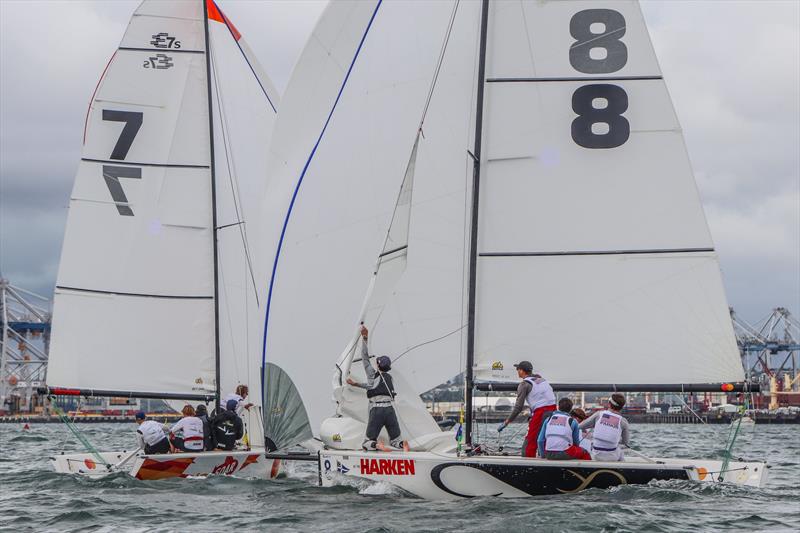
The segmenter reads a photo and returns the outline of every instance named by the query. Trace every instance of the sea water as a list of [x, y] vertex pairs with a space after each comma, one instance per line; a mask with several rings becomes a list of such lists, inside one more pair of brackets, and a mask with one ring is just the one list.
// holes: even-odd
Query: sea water
[[[767, 486], [762, 489], [724, 485], [697, 484], [683, 481], [655, 482], [645, 486], [622, 486], [606, 490], [592, 489], [573, 495], [535, 497], [516, 500], [480, 498], [446, 502], [422, 501], [386, 484], [373, 484], [357, 481], [331, 488], [318, 488], [315, 463], [289, 464], [286, 475], [276, 480], [254, 480], [219, 477], [141, 481], [120, 473], [98, 480], [53, 473], [46, 458], [61, 451], [83, 451], [62, 424], [33, 425], [29, 432], [12, 423], [0, 426], [0, 531], [9, 531], [297, 531], [334, 532], [469, 531], [501, 531], [507, 533], [530, 531], [800, 531], [800, 425], [760, 425], [743, 427], [734, 451], [735, 457], [767, 461], [771, 466]], [[660, 425], [632, 424], [632, 438], [637, 448], [650, 456], [721, 459], [729, 427], [717, 425]], [[78, 424], [79, 429], [100, 449], [130, 449], [134, 441], [134, 424]], [[507, 452], [521, 443], [523, 424], [509, 426], [497, 441], [496, 425], [479, 425], [477, 435], [494, 446], [505, 445]]]

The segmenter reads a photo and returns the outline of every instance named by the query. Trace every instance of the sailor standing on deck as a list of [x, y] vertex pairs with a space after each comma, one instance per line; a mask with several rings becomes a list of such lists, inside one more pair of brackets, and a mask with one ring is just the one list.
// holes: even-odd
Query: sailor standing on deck
[[630, 445], [629, 423], [620, 413], [626, 402], [625, 397], [619, 393], [614, 393], [609, 400], [609, 409], [597, 412], [579, 424], [580, 429], [594, 428], [591, 449], [592, 459], [600, 461], [624, 461], [624, 454], [619, 444]]
[[395, 394], [392, 378], [388, 372], [391, 368], [391, 360], [385, 356], [377, 357], [377, 372], [369, 362], [369, 354], [367, 345], [368, 331], [366, 327], [362, 325], [360, 330], [363, 341], [362, 350], [362, 361], [367, 379], [367, 383], [360, 383], [348, 377], [346, 381], [350, 385], [366, 389], [369, 403], [369, 411], [366, 437], [362, 446], [366, 450], [374, 450], [391, 451], [377, 440], [380, 432], [385, 427], [389, 437], [391, 446], [395, 448], [402, 448], [408, 452], [408, 444], [401, 439], [401, 431], [393, 404]]
[[514, 366], [518, 370], [518, 375], [522, 380], [518, 387], [515, 405], [510, 415], [498, 428], [498, 432], [502, 431], [509, 424], [520, 414], [525, 402], [529, 405], [531, 413], [526, 441], [523, 451], [523, 457], [537, 457], [537, 440], [545, 416], [556, 409], [556, 399], [552, 388], [548, 382], [538, 374], [534, 376], [532, 363], [528, 361], [522, 361]]

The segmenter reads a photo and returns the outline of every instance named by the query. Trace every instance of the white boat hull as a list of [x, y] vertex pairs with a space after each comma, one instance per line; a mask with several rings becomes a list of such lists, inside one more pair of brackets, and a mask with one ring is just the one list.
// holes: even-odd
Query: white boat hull
[[58, 455], [50, 458], [51, 464], [56, 472], [83, 475], [91, 477], [102, 477], [116, 472], [123, 471], [139, 480], [152, 480], [174, 478], [185, 478], [191, 476], [224, 475], [254, 478], [274, 478], [281, 472], [281, 461], [277, 459], [269, 459], [265, 457], [263, 449], [253, 449], [248, 451], [242, 450], [144, 455], [140, 452], [123, 464], [119, 464], [129, 456], [131, 452], [100, 452], [99, 454], [110, 467], [99, 461], [96, 455], [89, 453], [67, 454]]
[[766, 464], [757, 462], [730, 462], [725, 475], [720, 476], [722, 461], [706, 460], [656, 459], [651, 462], [635, 459], [611, 463], [596, 461], [560, 461], [502, 456], [458, 457], [454, 454], [423, 452], [394, 452], [388, 453], [334, 450], [325, 450], [320, 453], [320, 483], [324, 486], [334, 485], [342, 481], [342, 476], [389, 483], [421, 498], [441, 500], [480, 496], [519, 497], [554, 494], [574, 493], [589, 488], [606, 488], [627, 484], [645, 484], [655, 480], [678, 479], [709, 483], [723, 482], [756, 487], [764, 486], [767, 476]]

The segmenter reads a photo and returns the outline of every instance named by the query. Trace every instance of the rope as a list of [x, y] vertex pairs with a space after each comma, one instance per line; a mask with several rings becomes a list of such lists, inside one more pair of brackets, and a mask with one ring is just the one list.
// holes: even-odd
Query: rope
[[406, 350], [399, 355], [395, 359], [394, 357], [393, 363], [397, 362], [401, 357], [410, 352], [418, 348], [438, 341], [448, 337], [462, 330], [466, 327], [466, 323], [458, 328], [444, 335], [434, 339], [426, 341], [411, 347]]
[[105, 460], [84, 435], [82, 435], [74, 424], [58, 406], [53, 403], [51, 405], [54, 411], [62, 422], [63, 422], [76, 438], [81, 442], [88, 452], [92, 454], [99, 462], [108, 468], [111, 465]]
[[[732, 451], [736, 440], [739, 434], [744, 413], [748, 408], [749, 402], [746, 392], [744, 395], [744, 408], [735, 424], [732, 424], [729, 430], [726, 449], [725, 448], [722, 466], [720, 472], [721, 473], [727, 472], [729, 464], [733, 457]], [[721, 477], [719, 480], [724, 481]]]

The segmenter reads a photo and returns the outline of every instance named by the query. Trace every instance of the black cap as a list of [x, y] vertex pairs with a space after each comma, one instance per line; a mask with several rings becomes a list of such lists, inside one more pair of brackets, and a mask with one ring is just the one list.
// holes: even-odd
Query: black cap
[[533, 372], [533, 366], [531, 362], [527, 361], [522, 361], [518, 363], [513, 365], [516, 368], [524, 371], [530, 374], [531, 373]]
[[381, 356], [376, 359], [377, 365], [379, 370], [383, 372], [387, 372], [391, 370], [391, 359], [387, 356]]

